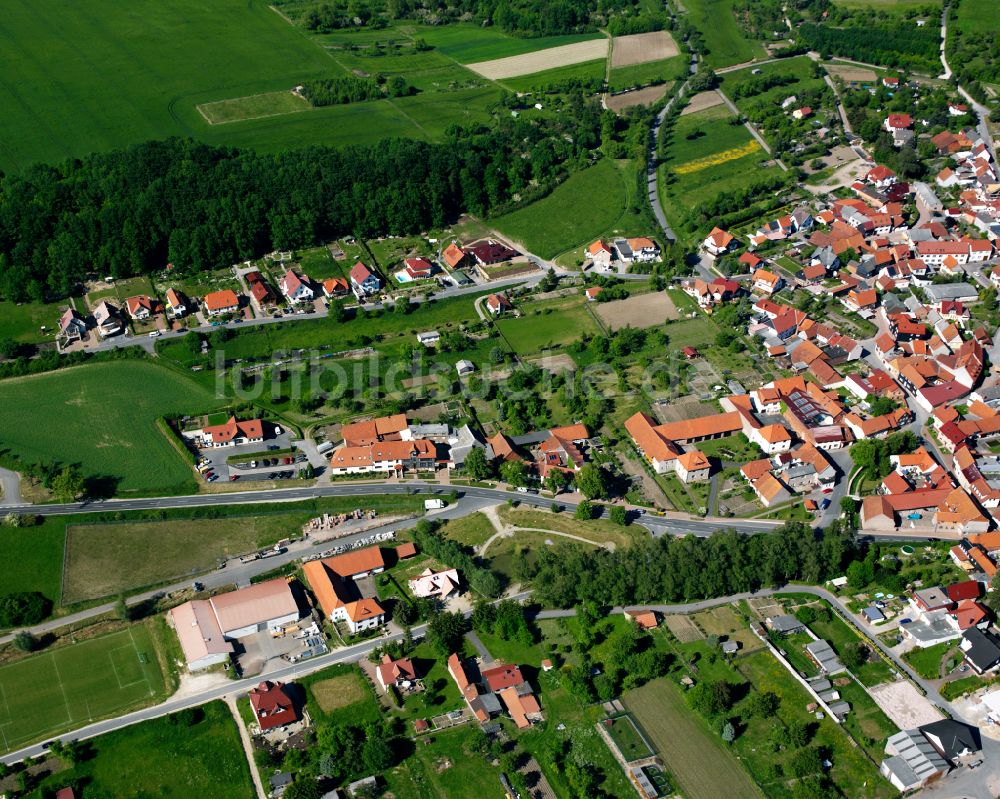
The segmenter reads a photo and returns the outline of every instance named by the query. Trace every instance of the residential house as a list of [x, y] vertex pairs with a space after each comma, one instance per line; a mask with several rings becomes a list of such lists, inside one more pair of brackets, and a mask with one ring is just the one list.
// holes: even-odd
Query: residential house
[[240, 421], [233, 415], [225, 424], [206, 426], [201, 430], [201, 440], [204, 447], [218, 447], [257, 443], [263, 442], [266, 436], [265, 423], [260, 419]]
[[703, 247], [710, 255], [717, 256], [724, 255], [739, 246], [739, 243], [732, 234], [715, 226], [703, 242]]
[[87, 326], [85, 318], [73, 308], [69, 308], [61, 315], [59, 324], [60, 336], [67, 343], [80, 340], [86, 337], [87, 333]]
[[433, 442], [421, 438], [407, 441], [385, 441], [359, 446], [343, 446], [332, 454], [330, 464], [332, 474], [357, 474], [375, 472], [393, 472], [399, 474], [411, 471], [434, 471], [437, 466], [437, 451]]
[[248, 695], [256, 721], [261, 731], [276, 729], [298, 721], [300, 716], [296, 709], [295, 704], [282, 683], [265, 680], [249, 691]]
[[370, 295], [377, 293], [382, 288], [382, 281], [378, 276], [364, 264], [359, 261], [350, 270], [349, 277], [352, 289], [357, 298], [361, 300]]
[[273, 291], [259, 271], [251, 271], [244, 275], [251, 296], [258, 306], [263, 309], [276, 303], [276, 297]]
[[339, 277], [333, 277], [322, 282], [324, 295], [328, 298], [335, 299], [346, 296], [351, 290], [351, 286], [347, 279]]
[[655, 242], [648, 238], [642, 237], [626, 239], [628, 246], [631, 251], [631, 262], [646, 263], [660, 260], [660, 248]]
[[457, 269], [467, 265], [469, 258], [468, 254], [456, 242], [452, 242], [442, 253], [442, 258], [449, 269]]
[[614, 256], [613, 250], [600, 239], [590, 244], [586, 251], [586, 255], [592, 262], [594, 267], [598, 269], [606, 270], [610, 269]]
[[520, 255], [519, 252], [500, 242], [489, 239], [466, 248], [467, 252], [471, 254], [478, 266], [483, 267], [495, 265], [506, 262]]
[[459, 574], [456, 569], [447, 569], [436, 573], [432, 569], [428, 568], [415, 578], [408, 581], [409, 590], [417, 599], [432, 598], [444, 600], [461, 593]]
[[436, 270], [435, 265], [428, 259], [424, 257], [417, 257], [404, 259], [404, 271], [411, 280], [427, 279], [431, 277]]
[[485, 303], [487, 308], [492, 315], [497, 316], [513, 310], [513, 306], [505, 294], [501, 293], [497, 294], [490, 294], [487, 298]]
[[965, 660], [977, 674], [981, 675], [994, 672], [1000, 665], [1000, 639], [992, 632], [973, 626], [963, 632], [959, 645]]
[[290, 267], [279, 281], [278, 285], [281, 292], [289, 302], [296, 304], [303, 302], [311, 302], [315, 297], [315, 292], [312, 286], [312, 282], [307, 275], [298, 273]]
[[240, 303], [239, 296], [231, 288], [218, 291], [209, 293], [203, 297], [203, 305], [208, 316], [217, 316], [225, 314], [234, 313], [239, 310]]
[[119, 334], [123, 332], [125, 328], [124, 322], [118, 308], [106, 300], [103, 301], [94, 309], [93, 314], [98, 332], [101, 338], [105, 338]]
[[126, 299], [126, 308], [128, 313], [131, 318], [137, 321], [144, 321], [150, 319], [154, 313], [154, 302], [148, 295], [137, 295]]
[[380, 547], [373, 546], [326, 559], [309, 561], [303, 565], [303, 572], [325, 616], [336, 622], [344, 622], [352, 634], [377, 627], [385, 622], [385, 612], [377, 599], [361, 596], [355, 580], [384, 571], [385, 563]]
[[192, 307], [190, 301], [184, 293], [174, 288], [169, 288], [166, 293], [166, 307], [169, 314], [172, 318], [180, 318], [188, 314]]
[[390, 687], [403, 688], [408, 688], [417, 682], [418, 677], [415, 665], [410, 658], [400, 658], [395, 660], [388, 654], [383, 654], [381, 661], [376, 666], [376, 680], [384, 692], [388, 693]]
[[754, 293], [769, 296], [773, 294], [780, 288], [782, 281], [779, 276], [767, 270], [759, 269], [753, 275], [752, 290]]

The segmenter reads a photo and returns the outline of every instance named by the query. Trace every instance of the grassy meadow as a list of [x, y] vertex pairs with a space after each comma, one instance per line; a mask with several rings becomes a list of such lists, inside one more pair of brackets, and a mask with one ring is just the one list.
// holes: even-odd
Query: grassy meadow
[[57, 773], [45, 779], [39, 788], [28, 795], [29, 799], [40, 799], [51, 795], [52, 790], [72, 783], [85, 785], [86, 796], [128, 797], [157, 797], [161, 799], [187, 799], [198, 796], [209, 796], [213, 799], [252, 799], [255, 795], [247, 761], [242, 749], [235, 721], [226, 705], [219, 701], [197, 708], [193, 725], [170, 716], [155, 719], [98, 737], [93, 742], [94, 756], [69, 770]]
[[155, 425], [157, 418], [169, 413], [198, 413], [223, 404], [208, 391], [186, 377], [147, 361], [113, 361], [6, 380], [0, 383], [0, 405], [4, 424], [0, 428], [0, 448], [29, 463], [54, 461], [64, 464], [79, 464], [84, 475], [100, 479], [120, 495], [193, 490], [194, 484], [190, 467]]
[[702, 32], [707, 50], [704, 61], [705, 65], [714, 69], [765, 57], [764, 47], [758, 42], [746, 39], [737, 25], [733, 9], [733, 0], [684, 0], [683, 6], [687, 9], [688, 19], [692, 25]]
[[627, 221], [629, 197], [633, 189], [634, 166], [628, 162], [619, 162], [603, 159], [594, 166], [573, 174], [547, 196], [536, 202], [508, 214], [491, 219], [489, 224], [503, 234], [542, 258], [552, 258], [571, 250], [581, 250], [591, 242]]

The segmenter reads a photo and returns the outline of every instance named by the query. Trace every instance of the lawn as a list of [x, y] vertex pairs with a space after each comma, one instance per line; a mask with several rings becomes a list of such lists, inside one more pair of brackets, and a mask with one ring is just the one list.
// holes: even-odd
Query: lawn
[[50, 650], [0, 667], [0, 741], [5, 752], [99, 719], [118, 715], [136, 707], [153, 704], [164, 698], [164, 681], [154, 641], [148, 624], [138, 624], [118, 632]]
[[685, 796], [689, 799], [716, 799], [721, 796], [740, 797], [757, 797], [761, 795], [757, 787], [719, 737], [710, 735], [688, 707], [681, 691], [672, 681], [661, 678], [623, 695], [623, 702], [636, 719], [657, 750]]
[[683, 6], [688, 10], [688, 21], [703, 34], [707, 52], [704, 61], [707, 67], [714, 69], [765, 57], [765, 51], [760, 43], [746, 39], [737, 25], [733, 9], [734, 0], [684, 0]]
[[[54, 334], [58, 328], [59, 308], [54, 305], [34, 302], [16, 303], [0, 299], [0, 340], [11, 339], [23, 343], [40, 343], [54, 340]], [[43, 325], [48, 328], [48, 333], [40, 331]]]
[[631, 761], [654, 756], [655, 752], [649, 747], [630, 716], [626, 715], [614, 718], [611, 726], [605, 728], [623, 756], [627, 761]]
[[306, 111], [312, 108], [309, 102], [301, 96], [287, 90], [275, 92], [267, 92], [246, 97], [217, 101], [199, 105], [197, 110], [212, 124], [222, 124]]
[[298, 684], [306, 690], [307, 706], [311, 715], [327, 724], [359, 724], [369, 721], [376, 721], [380, 716], [379, 704], [356, 664], [337, 664], [298, 680]]
[[483, 513], [475, 513], [460, 518], [447, 521], [441, 528], [440, 532], [443, 536], [453, 539], [463, 545], [470, 547], [480, 546], [497, 531]]
[[[773, 87], [759, 94], [734, 100], [738, 108], [746, 114], [751, 107], [761, 103], [779, 104], [786, 98], [798, 92], [811, 91], [821, 88], [825, 85], [822, 77], [813, 77], [812, 72], [813, 62], [805, 56], [784, 59], [757, 67], [763, 77], [774, 75], [791, 76], [795, 78], [795, 82]], [[722, 89], [731, 97], [730, 88], [750, 79], [759, 77], [752, 74], [751, 68], [725, 74], [721, 83]]]
[[913, 649], [903, 655], [903, 659], [922, 677], [926, 679], [938, 679], [940, 675], [940, 667], [945, 655], [955, 647], [955, 642], [943, 642], [930, 647]]
[[221, 702], [213, 702], [196, 709], [196, 723], [190, 725], [174, 716], [155, 719], [98, 737], [92, 741], [94, 756], [69, 770], [59, 772], [45, 779], [39, 789], [27, 796], [33, 799], [50, 796], [55, 789], [71, 784], [85, 785], [84, 796], [127, 797], [156, 797], [164, 799], [187, 799], [198, 796], [210, 796], [214, 799], [251, 799], [255, 795], [246, 758], [242, 749], [236, 724], [228, 708]]
[[593, 335], [600, 332], [598, 325], [587, 309], [582, 295], [527, 304], [523, 308], [525, 315], [518, 318], [505, 318], [497, 321], [496, 325], [512, 349], [522, 356], [533, 354], [547, 349], [560, 348], [586, 335]]
[[209, 391], [183, 376], [148, 361], [131, 360], [92, 364], [28, 377], [5, 380], [0, 385], [0, 407], [4, 407], [4, 423], [0, 433], [0, 447], [26, 462], [54, 462], [79, 465], [85, 476], [102, 482], [101, 488], [125, 495], [183, 493], [197, 490], [191, 469], [155, 424], [157, 418], [170, 413], [199, 413], [221, 404]]
[[575, 519], [572, 514], [529, 509], [520, 507], [514, 508], [500, 506], [497, 513], [504, 522], [519, 527], [555, 531], [583, 537], [597, 543], [611, 542], [620, 547], [629, 545], [648, 536], [647, 529], [637, 524], [625, 527], [606, 520], [599, 519], [587, 521]]
[[549, 259], [569, 250], [581, 249], [597, 238], [607, 233], [623, 222], [633, 181], [633, 169], [629, 163], [603, 159], [592, 167], [574, 173], [545, 198], [508, 214], [491, 220], [491, 225], [506, 236], [540, 257]]
[[505, 33], [497, 27], [483, 27], [472, 24], [455, 24], [434, 26], [406, 26], [406, 31], [416, 38], [421, 38], [442, 53], [463, 64], [476, 63], [594, 39], [603, 38], [600, 33], [525, 38], [515, 37]]

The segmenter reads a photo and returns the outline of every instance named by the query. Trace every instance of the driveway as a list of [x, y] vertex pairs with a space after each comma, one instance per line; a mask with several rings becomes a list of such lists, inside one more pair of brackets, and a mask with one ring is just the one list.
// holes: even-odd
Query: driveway
[[20, 489], [20, 476], [18, 473], [8, 469], [0, 468], [0, 489], [2, 489], [2, 496], [0, 496], [0, 507], [7, 505], [19, 505], [23, 504]]

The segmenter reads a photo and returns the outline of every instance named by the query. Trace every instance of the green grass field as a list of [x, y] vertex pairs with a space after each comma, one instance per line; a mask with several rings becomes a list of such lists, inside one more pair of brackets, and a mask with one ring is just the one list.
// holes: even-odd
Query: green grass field
[[[47, 341], [54, 341], [54, 334], [58, 326], [59, 308], [50, 304], [29, 302], [25, 303], [18, 303], [2, 300], [0, 304], [0, 339], [11, 339], [24, 343], [41, 343]], [[48, 333], [40, 331], [42, 326], [48, 327]]]
[[581, 249], [600, 236], [606, 234], [626, 219], [628, 198], [632, 187], [632, 169], [629, 163], [603, 159], [594, 166], [573, 174], [546, 197], [514, 212], [490, 220], [490, 224], [503, 234], [543, 258], [551, 258], [570, 250]]
[[606, 728], [609, 735], [615, 743], [620, 752], [627, 761], [631, 761], [654, 756], [655, 752], [649, 747], [632, 720], [630, 716], [626, 715], [615, 718], [612, 726]]
[[55, 461], [65, 464], [79, 463], [83, 474], [113, 483], [121, 495], [194, 489], [191, 469], [155, 425], [156, 419], [167, 413], [204, 411], [223, 403], [192, 381], [154, 363], [139, 361], [119, 361], [88, 365], [0, 382], [0, 403], [5, 421], [0, 432], [0, 449], [6, 449], [26, 462]]
[[109, 717], [160, 698], [164, 689], [164, 679], [148, 625], [134, 625], [123, 631], [58, 648], [0, 667], [0, 744], [7, 751], [98, 719]]
[[497, 83], [515, 92], [530, 92], [544, 89], [551, 84], [557, 84], [564, 81], [579, 79], [584, 80], [601, 79], [605, 76], [607, 59], [599, 59], [546, 70], [527, 75], [501, 79]]
[[[603, 37], [600, 33], [594, 33], [528, 38], [518, 38], [505, 33], [497, 27], [483, 27], [472, 24], [462, 24], [431, 26], [411, 25], [398, 25], [396, 29], [401, 35], [422, 39], [443, 54], [462, 64], [467, 64], [507, 57]], [[350, 34], [343, 39], [350, 42]]]
[[189, 799], [200, 796], [215, 799], [252, 799], [255, 795], [246, 758], [242, 750], [237, 727], [229, 709], [220, 701], [199, 707], [201, 717], [191, 726], [185, 721], [174, 723], [174, 717], [159, 718], [101, 736], [93, 740], [94, 756], [69, 770], [58, 772], [46, 778], [37, 790], [27, 795], [31, 799], [42, 799], [53, 794], [54, 790], [71, 783], [86, 785], [84, 796], [121, 797], [157, 797], [161, 799]]
[[936, 6], [939, 10], [941, 6], [941, 0], [833, 0], [834, 5], [850, 8], [866, 8], [888, 13], [899, 12], [904, 12], [914, 8], [921, 8], [929, 6]]
[[[738, 108], [745, 113], [748, 107], [762, 103], [777, 103], [798, 92], [811, 91], [822, 88], [825, 84], [822, 77], [813, 77], [811, 69], [813, 62], [805, 56], [784, 59], [757, 67], [763, 76], [774, 75], [789, 75], [796, 78], [796, 82], [774, 87], [759, 94], [734, 100]], [[728, 88], [749, 79], [759, 77], [752, 75], [751, 67], [722, 75], [720, 86], [728, 94]]]
[[2, 592], [39, 591], [55, 604], [60, 601], [63, 554], [63, 545], [65, 534], [65, 518], [55, 517], [45, 517], [41, 525], [29, 529], [0, 527], [0, 545], [12, 563], [17, 563], [19, 568], [9, 570], [4, 579]]
[[[1000, 19], [996, 13], [997, 8], [993, 0], [962, 0], [957, 10], [949, 13], [949, 32], [952, 25], [964, 32], [973, 33], [981, 33], [985, 31], [1000, 31]], [[901, 0], [901, 2], [908, 2], [911, 0]]]
[[663, 759], [666, 766], [688, 799], [716, 799], [721, 796], [742, 797], [760, 797], [760, 792], [733, 755], [723, 744], [720, 738], [709, 735], [688, 707], [679, 688], [667, 679], [657, 679], [623, 696], [624, 703], [638, 721]]
[[667, 82], [676, 80], [683, 76], [687, 69], [688, 61], [684, 55], [679, 55], [664, 60], [610, 69], [608, 89], [613, 92], [644, 85], [657, 81], [662, 82]]
[[302, 97], [286, 91], [270, 92], [239, 98], [206, 103], [198, 106], [199, 111], [209, 123], [214, 125], [307, 111], [311, 109], [309, 102]]
[[702, 33], [708, 51], [704, 60], [705, 65], [713, 69], [765, 57], [765, 51], [760, 43], [746, 39], [738, 28], [733, 10], [733, 0], [684, 0], [683, 6], [687, 9], [689, 22]]
[[582, 297], [573, 297], [530, 304], [529, 309], [551, 309], [549, 313], [533, 314], [518, 318], [501, 319], [496, 324], [513, 349], [523, 356], [566, 344], [576, 340], [585, 334], [595, 334], [600, 332], [597, 324], [590, 315]]
[[141, 0], [124, 4], [107, 0], [73, 4], [61, 0], [15, 0], [5, 7], [4, 37], [0, 38], [0, 58], [5, 66], [0, 82], [0, 108], [7, 131], [0, 146], [0, 165], [5, 169], [20, 169], [37, 160], [51, 161], [168, 135], [186, 135], [199, 132], [177, 114], [185, 105], [196, 115], [190, 97], [201, 95], [201, 101], [233, 98], [291, 87], [307, 78], [324, 76], [336, 67], [330, 58], [259, 0], [219, 0], [209, 5], [193, 0], [180, 0], [167, 4]]

